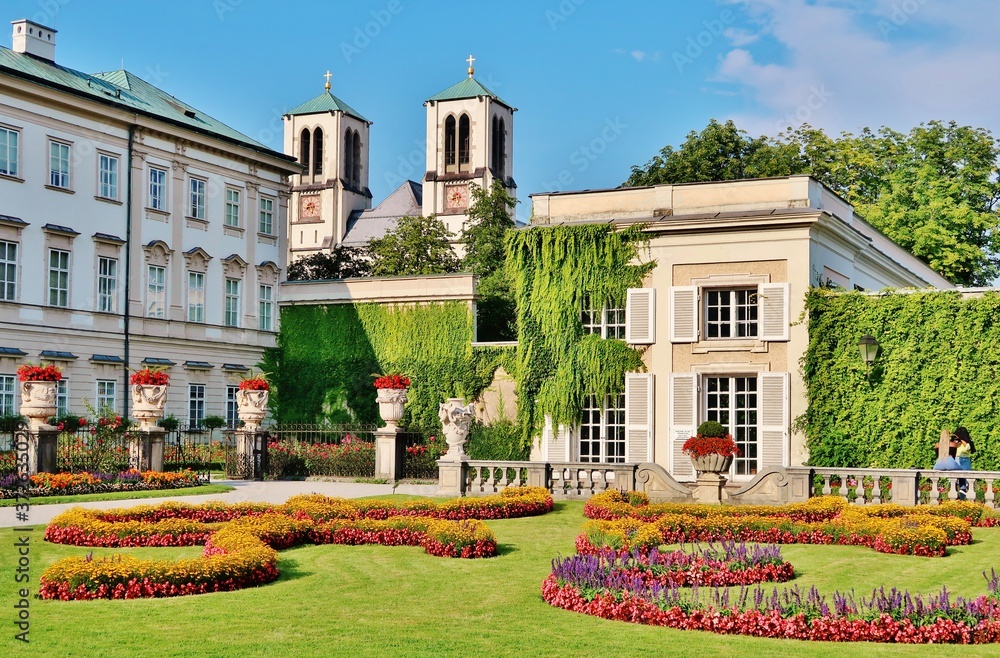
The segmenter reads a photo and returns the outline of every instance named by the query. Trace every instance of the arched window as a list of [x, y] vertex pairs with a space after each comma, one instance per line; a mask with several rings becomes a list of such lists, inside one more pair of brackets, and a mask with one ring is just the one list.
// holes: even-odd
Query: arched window
[[467, 114], [463, 114], [459, 120], [458, 140], [459, 146], [459, 152], [458, 157], [460, 170], [464, 167], [467, 169], [470, 162], [470, 120]]
[[351, 172], [352, 180], [355, 186], [360, 188], [361, 184], [361, 164], [362, 162], [360, 134], [355, 130], [353, 133], [353, 153], [352, 162], [353, 166]]
[[343, 153], [344, 151], [344, 159], [343, 178], [350, 182], [353, 168], [353, 135], [351, 130], [349, 127], [345, 132]]
[[446, 172], [449, 167], [454, 168], [457, 163], [456, 121], [454, 116], [449, 116], [445, 121], [445, 160]]
[[501, 178], [505, 177], [505, 155], [506, 136], [505, 121], [502, 117], [494, 116], [491, 125], [491, 160], [490, 164], [495, 176]]
[[316, 128], [313, 135], [313, 171], [314, 175], [321, 175], [323, 172], [323, 132], [321, 128]]
[[309, 174], [310, 152], [310, 133], [308, 129], [303, 129], [300, 136], [300, 147], [299, 160], [306, 168], [305, 173]]

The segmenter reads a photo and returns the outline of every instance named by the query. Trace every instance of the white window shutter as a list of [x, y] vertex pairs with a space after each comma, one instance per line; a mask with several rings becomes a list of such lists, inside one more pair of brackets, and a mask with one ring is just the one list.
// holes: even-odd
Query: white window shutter
[[569, 433], [566, 426], [560, 424], [554, 429], [552, 442], [549, 453], [550, 460], [555, 461], [570, 461], [570, 450]]
[[553, 432], [552, 424], [550, 416], [546, 416], [542, 432], [542, 459], [545, 461], [552, 461], [554, 453], [552, 450]]
[[655, 288], [635, 288], [627, 290], [626, 311], [626, 343], [633, 344], [655, 344]]
[[676, 286], [670, 288], [670, 341], [676, 343], [685, 343], [698, 342], [698, 288], [694, 286]]
[[626, 461], [632, 463], [642, 463], [652, 461], [653, 447], [653, 375], [646, 373], [625, 373], [625, 414], [626, 436]]
[[693, 480], [695, 473], [689, 456], [683, 452], [682, 448], [687, 439], [693, 436], [697, 429], [698, 398], [697, 387], [698, 380], [696, 374], [672, 373], [670, 377], [669, 395], [670, 401], [670, 459], [669, 470], [676, 479]]
[[776, 283], [772, 284], [759, 284], [758, 295], [760, 326], [760, 339], [764, 341], [789, 341], [789, 314], [790, 292], [789, 283]]
[[758, 412], [761, 441], [759, 448], [761, 470], [774, 466], [788, 466], [789, 460], [789, 373], [759, 373], [759, 408]]

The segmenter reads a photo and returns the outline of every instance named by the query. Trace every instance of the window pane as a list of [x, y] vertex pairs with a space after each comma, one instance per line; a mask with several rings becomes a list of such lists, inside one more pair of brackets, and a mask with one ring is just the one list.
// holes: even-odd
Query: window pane
[[11, 176], [18, 176], [18, 147], [19, 133], [8, 129], [0, 128], [0, 173]]
[[17, 244], [12, 242], [0, 241], [0, 300], [5, 301], [16, 301], [17, 269]]

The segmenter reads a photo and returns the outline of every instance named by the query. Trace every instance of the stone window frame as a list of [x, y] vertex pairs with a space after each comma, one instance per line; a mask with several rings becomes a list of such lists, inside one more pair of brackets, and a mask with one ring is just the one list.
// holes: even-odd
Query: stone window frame
[[[121, 162], [121, 154], [102, 149], [97, 149], [95, 161], [96, 175], [96, 189], [95, 198], [99, 200], [120, 202], [121, 194], [122, 169]], [[108, 195], [102, 194], [102, 168], [101, 166], [102, 158], [113, 160], [117, 163], [115, 170], [114, 195]]]
[[[170, 174], [170, 165], [159, 165], [150, 163], [147, 168], [146, 175], [146, 208], [155, 212], [164, 213], [169, 213], [170, 201], [170, 184], [172, 177]], [[162, 207], [157, 207], [153, 204], [152, 185], [153, 187], [152, 173], [154, 170], [163, 174], [162, 190]]]
[[[24, 180], [21, 174], [22, 170], [21, 163], [23, 148], [23, 128], [15, 125], [4, 123], [0, 123], [0, 130], [17, 135], [17, 145], [15, 149], [14, 167], [12, 173], [9, 169], [5, 172], [0, 170], [0, 177], [20, 182]], [[9, 140], [6, 147], [8, 156], [10, 152]], [[11, 160], [8, 159], [8, 167]]]
[[[226, 184], [224, 187], [224, 201], [223, 226], [232, 229], [241, 229], [244, 227], [243, 216], [243, 208], [246, 197], [243, 193], [243, 190], [232, 184]], [[229, 223], [229, 210], [231, 205], [235, 205], [236, 214], [236, 224]], [[235, 204], [229, 198], [231, 193], [235, 195]]]
[[[205, 299], [207, 284], [207, 270], [212, 257], [202, 247], [195, 247], [184, 252], [185, 264], [185, 316], [186, 321], [202, 324], [205, 322]], [[191, 320], [191, 290], [190, 286], [191, 274], [202, 274], [202, 283], [201, 320]]]
[[[47, 141], [47, 175], [45, 187], [49, 189], [60, 191], [73, 192], [73, 168], [72, 164], [73, 156], [73, 142], [65, 138], [49, 135]], [[58, 185], [54, 184], [52, 176], [54, 171], [52, 168], [52, 150], [54, 144], [67, 147], [66, 170], [66, 177], [67, 181], [66, 185]]]
[[[277, 197], [265, 194], [261, 194], [258, 198], [258, 232], [260, 235], [271, 236], [276, 236], [275, 227], [276, 227], [275, 220], [276, 209], [278, 208]], [[263, 215], [266, 213], [270, 214], [270, 230], [266, 231], [262, 230], [263, 226]], [[271, 204], [270, 210], [265, 210], [264, 206], [265, 200]]]
[[[94, 291], [95, 297], [95, 311], [99, 313], [107, 313], [118, 314], [121, 305], [122, 286], [117, 284], [121, 282], [122, 268], [121, 249], [125, 242], [116, 236], [106, 235], [98, 233], [91, 237], [94, 245], [95, 271]], [[99, 280], [100, 276], [100, 258], [114, 259], [118, 261], [117, 270], [117, 279], [114, 304], [114, 311], [103, 311], [99, 310], [100, 292]]]
[[[223, 325], [232, 328], [239, 328], [244, 326], [243, 311], [246, 296], [245, 289], [245, 279], [248, 263], [238, 254], [234, 254], [222, 259], [224, 284], [223, 291]], [[226, 310], [225, 305], [228, 295], [226, 288], [230, 280], [238, 282], [237, 294], [236, 325], [226, 324]]]
[[[152, 319], [167, 319], [169, 304], [169, 266], [173, 251], [163, 240], [155, 240], [143, 246], [145, 254], [145, 270], [144, 317]], [[164, 271], [164, 285], [163, 296], [164, 300], [163, 317], [150, 315], [149, 290], [149, 277], [150, 267], [161, 267]]]
[[[189, 174], [187, 178], [187, 201], [184, 215], [188, 218], [204, 222], [208, 220], [207, 208], [209, 193], [209, 181], [208, 177]], [[196, 192], [193, 187], [196, 182], [202, 183], [203, 188], [200, 193], [200, 206], [196, 206], [194, 202]]]

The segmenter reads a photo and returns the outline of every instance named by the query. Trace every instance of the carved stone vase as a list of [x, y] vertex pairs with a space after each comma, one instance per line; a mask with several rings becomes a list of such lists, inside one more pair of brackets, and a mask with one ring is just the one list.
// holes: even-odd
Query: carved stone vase
[[386, 430], [394, 430], [398, 429], [398, 423], [404, 415], [405, 405], [407, 401], [407, 388], [381, 388], [377, 390], [377, 401], [379, 405], [379, 413], [386, 425]]
[[130, 389], [132, 401], [132, 415], [140, 424], [140, 431], [147, 432], [155, 429], [158, 420], [163, 416], [165, 404], [167, 399], [167, 385], [151, 385], [133, 384]]
[[245, 424], [244, 430], [248, 432], [256, 431], [265, 417], [266, 417], [269, 394], [269, 390], [251, 390], [238, 390], [236, 394], [236, 399], [238, 407], [238, 416]]
[[696, 457], [691, 454], [691, 460], [696, 472], [701, 473], [727, 473], [733, 461], [733, 456], [724, 456], [712, 453]]
[[449, 449], [441, 458], [442, 460], [459, 461], [465, 456], [464, 448], [469, 432], [470, 425], [475, 416], [474, 404], [462, 405], [462, 398], [450, 398], [439, 406], [439, 416]]
[[20, 414], [28, 418], [31, 431], [35, 432], [43, 425], [48, 418], [56, 414], [57, 410], [56, 397], [58, 382], [54, 381], [25, 381], [20, 384], [22, 402], [20, 406]]

